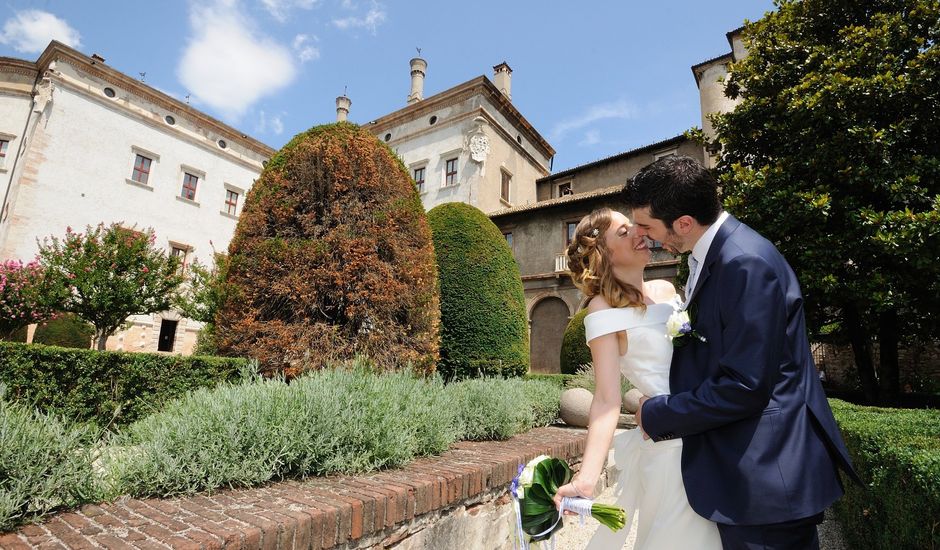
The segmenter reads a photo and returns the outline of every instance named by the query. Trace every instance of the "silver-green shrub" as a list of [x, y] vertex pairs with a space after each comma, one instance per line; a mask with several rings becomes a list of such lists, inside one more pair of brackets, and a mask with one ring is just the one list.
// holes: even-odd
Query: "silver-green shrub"
[[534, 380], [526, 380], [524, 383], [524, 390], [533, 411], [534, 423], [533, 427], [545, 426], [554, 422], [559, 416], [561, 390], [558, 385], [550, 381]]
[[555, 385], [540, 381], [529, 381], [518, 379], [483, 378], [465, 380], [448, 385], [447, 389], [452, 405], [458, 412], [459, 439], [472, 440], [503, 440], [540, 425], [548, 424], [557, 417], [561, 390]]
[[74, 506], [99, 499], [100, 494], [93, 474], [90, 430], [83, 426], [73, 426], [54, 417], [31, 410], [22, 404], [9, 402], [4, 398], [5, 388], [0, 384], [0, 532], [8, 530], [20, 523], [30, 520], [55, 509]]
[[320, 370], [291, 381], [257, 379], [196, 391], [166, 406], [163, 410], [127, 427], [111, 440], [112, 450], [105, 459], [113, 493], [139, 496], [190, 493], [222, 487], [248, 486], [283, 477], [357, 472], [403, 465], [416, 456], [444, 452], [457, 437], [455, 410], [447, 401], [441, 380], [416, 377], [407, 372], [373, 374], [364, 368]]

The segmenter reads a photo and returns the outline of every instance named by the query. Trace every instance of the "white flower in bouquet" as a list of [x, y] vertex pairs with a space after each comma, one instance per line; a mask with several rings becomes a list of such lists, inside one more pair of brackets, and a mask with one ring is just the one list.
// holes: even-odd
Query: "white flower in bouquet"
[[531, 460], [530, 460], [519, 475], [517, 489], [517, 494], [519, 498], [524, 498], [524, 489], [529, 487], [532, 485], [535, 466], [544, 460], [551, 458], [546, 455], [541, 455]]
[[680, 310], [675, 312], [667, 319], [666, 326], [667, 336], [671, 339], [687, 333], [691, 323], [689, 315], [686, 310]]

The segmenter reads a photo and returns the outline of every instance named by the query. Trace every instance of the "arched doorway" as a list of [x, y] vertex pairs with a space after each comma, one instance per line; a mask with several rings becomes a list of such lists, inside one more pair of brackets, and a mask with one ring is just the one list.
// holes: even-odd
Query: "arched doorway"
[[538, 373], [560, 373], [560, 353], [563, 336], [569, 320], [570, 313], [567, 305], [562, 299], [555, 297], [548, 297], [538, 302], [533, 308], [530, 315], [531, 328], [530, 339], [530, 349], [531, 371]]

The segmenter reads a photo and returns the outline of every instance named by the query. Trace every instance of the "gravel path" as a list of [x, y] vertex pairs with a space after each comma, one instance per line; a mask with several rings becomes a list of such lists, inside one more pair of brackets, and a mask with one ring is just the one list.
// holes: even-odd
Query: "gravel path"
[[[557, 534], [557, 550], [581, 550], [586, 547], [595, 530], [602, 526], [592, 518], [587, 518], [583, 527], [577, 518], [570, 519], [566, 518], [565, 527]], [[825, 520], [818, 528], [821, 550], [849, 550], [844, 543], [841, 528], [832, 516], [831, 511], [827, 511]], [[612, 489], [608, 489], [599, 496], [598, 501], [605, 503], [614, 503]], [[622, 550], [633, 550], [635, 542], [635, 532], [631, 532]]]

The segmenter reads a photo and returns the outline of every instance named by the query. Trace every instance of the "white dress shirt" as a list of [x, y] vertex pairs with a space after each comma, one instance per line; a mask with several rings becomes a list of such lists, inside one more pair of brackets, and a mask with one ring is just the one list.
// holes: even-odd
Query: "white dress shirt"
[[714, 223], [710, 225], [693, 247], [689, 259], [690, 268], [693, 260], [697, 263], [697, 267], [694, 271], [690, 269], [690, 275], [689, 279], [686, 285], [686, 301], [690, 298], [697, 283], [698, 277], [711, 245], [721, 225], [730, 216], [726, 211], [722, 211]]

